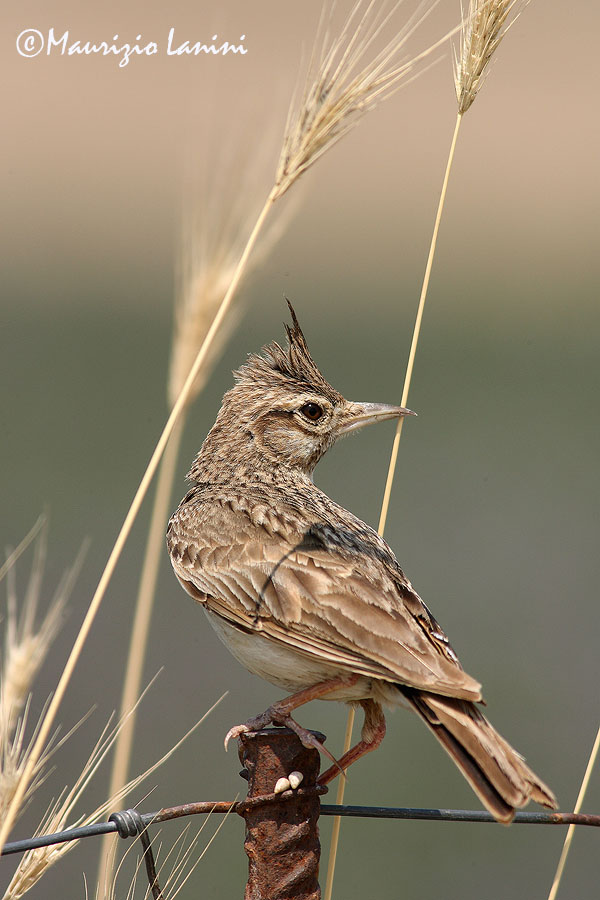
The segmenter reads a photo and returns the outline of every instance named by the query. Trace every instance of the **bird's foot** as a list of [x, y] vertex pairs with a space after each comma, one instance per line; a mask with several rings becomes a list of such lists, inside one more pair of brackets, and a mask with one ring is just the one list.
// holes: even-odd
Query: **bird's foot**
[[224, 743], [225, 750], [227, 751], [229, 741], [233, 739], [237, 739], [241, 734], [257, 732], [274, 722], [270, 714], [272, 707], [260, 715], [250, 719], [245, 723], [231, 727], [225, 736]]
[[231, 739], [238, 738], [241, 734], [257, 732], [271, 724], [276, 726], [287, 727], [297, 735], [304, 747], [309, 749], [313, 748], [324, 754], [343, 775], [344, 773], [337, 760], [314, 734], [300, 725], [292, 718], [288, 704], [284, 701], [272, 705], [264, 713], [250, 719], [246, 723], [232, 727], [225, 736], [224, 745], [226, 750]]

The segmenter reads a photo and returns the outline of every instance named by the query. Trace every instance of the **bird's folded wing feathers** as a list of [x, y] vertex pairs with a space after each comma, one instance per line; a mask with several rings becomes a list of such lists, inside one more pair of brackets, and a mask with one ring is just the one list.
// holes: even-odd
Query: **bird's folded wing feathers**
[[462, 669], [446, 638], [408, 582], [398, 585], [381, 564], [371, 566], [368, 561], [346, 559], [334, 548], [304, 547], [297, 534], [284, 537], [249, 520], [244, 513], [224, 509], [222, 517], [213, 511], [201, 529], [202, 543], [199, 547], [197, 509], [193, 534], [187, 532], [185, 514], [172, 523], [169, 534], [169, 546], [175, 571], [188, 592], [202, 600], [207, 607], [237, 627], [262, 634], [301, 653], [327, 661], [347, 671], [469, 700], [481, 700], [480, 685]]

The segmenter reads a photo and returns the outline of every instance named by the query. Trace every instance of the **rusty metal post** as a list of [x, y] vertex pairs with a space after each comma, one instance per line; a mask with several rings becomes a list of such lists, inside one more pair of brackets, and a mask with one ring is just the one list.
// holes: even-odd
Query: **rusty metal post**
[[[318, 882], [320, 847], [317, 824], [320, 810], [319, 795], [325, 791], [316, 785], [320, 764], [318, 750], [305, 748], [295, 734], [287, 728], [269, 728], [254, 733], [242, 734], [239, 739], [239, 754], [244, 770], [241, 774], [249, 781], [247, 800], [237, 811], [244, 817], [246, 825], [245, 849], [249, 859], [249, 876], [243, 900], [320, 900], [321, 894]], [[274, 793], [278, 780], [289, 777], [294, 771], [303, 775], [299, 787]], [[316, 736], [322, 743], [326, 738], [315, 731]]]

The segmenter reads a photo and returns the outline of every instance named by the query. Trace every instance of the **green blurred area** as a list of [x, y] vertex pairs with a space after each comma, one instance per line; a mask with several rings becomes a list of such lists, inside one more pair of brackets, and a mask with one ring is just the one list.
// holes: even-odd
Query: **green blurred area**
[[[595, 417], [596, 388], [589, 376], [596, 366], [593, 316], [565, 334], [558, 320], [514, 330], [510, 320], [486, 329], [484, 309], [459, 319], [440, 313], [441, 294], [446, 311], [462, 303], [435, 281], [409, 403], [420, 415], [405, 424], [387, 537], [414, 584], [448, 632], [466, 668], [483, 681], [491, 719], [557, 792], [564, 809], [572, 804], [597, 722], [596, 565], [598, 432]], [[6, 419], [3, 542], [17, 542], [43, 508], [50, 510], [50, 551], [45, 584], [50, 590], [86, 535], [93, 539], [65, 626], [35, 692], [32, 716], [38, 713], [56, 678], [165, 417], [164, 386], [170, 327], [168, 305], [158, 294], [147, 297], [147, 315], [89, 298], [82, 310], [11, 310], [5, 322], [2, 373]], [[204, 618], [173, 579], [164, 554], [146, 678], [164, 668], [141, 710], [135, 757], [137, 771], [163, 753], [225, 689], [231, 693], [207, 722], [150, 782], [157, 787], [140, 806], [147, 810], [195, 799], [227, 799], [243, 791], [234, 752], [224, 755], [221, 738], [230, 725], [267, 706], [278, 692], [244, 672], [217, 641]], [[502, 897], [535, 895], [547, 886], [562, 837], [558, 830], [369, 821], [343, 823], [339, 876], [340, 896]], [[337, 297], [329, 285], [307, 302], [293, 298], [315, 357], [333, 384], [354, 399], [392, 401], [399, 397], [412, 315], [409, 302], [376, 312], [345, 283]], [[95, 702], [95, 716], [61, 751], [56, 770], [16, 830], [21, 836], [34, 828], [43, 796], [55, 793], [82, 764], [87, 746], [118, 701], [149, 507], [147, 502], [109, 589], [60, 716], [66, 729]], [[350, 773], [347, 801], [366, 804], [472, 807], [476, 802], [465, 782], [416, 719], [400, 710], [390, 715], [388, 735], [381, 749]], [[258, 277], [249, 292], [249, 308], [205, 392], [190, 413], [172, 504], [184, 493], [184, 473], [214, 417], [234, 367], [269, 338], [281, 339], [286, 309], [270, 283]], [[376, 525], [393, 429], [388, 423], [366, 431], [336, 447], [317, 469], [317, 484], [348, 507]], [[192, 881], [209, 897], [241, 896], [245, 868], [240, 821], [228, 822]], [[62, 884], [76, 884], [81, 867], [93, 878], [97, 847], [86, 841], [42, 882], [37, 895], [51, 896]], [[341, 706], [316, 703], [302, 711], [301, 722], [324, 731], [333, 750], [341, 745], [346, 712]], [[574, 895], [584, 895], [595, 881], [596, 868], [588, 834], [579, 834], [567, 878]], [[86, 809], [103, 799], [106, 776], [91, 790]], [[594, 785], [585, 808], [598, 809], [600, 793]], [[393, 284], [374, 285], [374, 294], [393, 294]], [[173, 824], [162, 829], [167, 844], [179, 830]], [[18, 565], [18, 584], [22, 591], [28, 564]], [[503, 297], [489, 293], [485, 302], [498, 309]], [[326, 846], [331, 823], [322, 822]]]

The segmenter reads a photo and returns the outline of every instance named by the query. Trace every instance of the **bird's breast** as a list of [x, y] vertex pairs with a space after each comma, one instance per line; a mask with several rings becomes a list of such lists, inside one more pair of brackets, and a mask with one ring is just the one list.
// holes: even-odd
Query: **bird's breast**
[[[255, 632], [249, 633], [237, 628], [217, 614], [205, 607], [205, 613], [217, 635], [233, 655], [248, 671], [259, 676], [287, 692], [293, 693], [347, 673], [340, 668], [323, 663], [289, 647]], [[361, 700], [372, 696], [373, 689], [372, 680], [362, 676], [354, 684], [343, 687], [321, 699], [341, 701]]]

